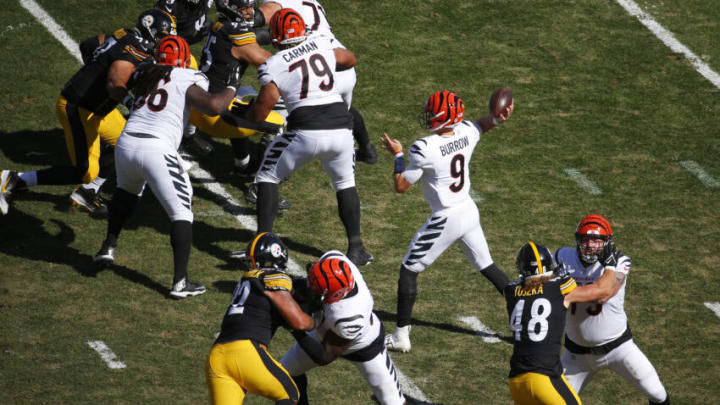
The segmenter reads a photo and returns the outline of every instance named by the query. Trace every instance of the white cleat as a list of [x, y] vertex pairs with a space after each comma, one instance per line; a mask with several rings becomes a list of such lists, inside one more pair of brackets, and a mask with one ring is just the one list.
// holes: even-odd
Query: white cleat
[[400, 328], [396, 328], [396, 331], [392, 334], [386, 335], [385, 340], [385, 345], [388, 350], [393, 351], [405, 353], [409, 352], [411, 349], [411, 343], [409, 337], [409, 332], [410, 326]]

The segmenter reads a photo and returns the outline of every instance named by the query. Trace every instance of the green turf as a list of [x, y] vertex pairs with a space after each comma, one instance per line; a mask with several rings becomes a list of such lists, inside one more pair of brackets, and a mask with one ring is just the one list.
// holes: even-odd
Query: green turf
[[[554, 249], [572, 243], [576, 221], [593, 210], [612, 220], [618, 246], [634, 259], [626, 291], [626, 308], [636, 342], [652, 361], [675, 404], [713, 404], [718, 396], [720, 319], [702, 304], [719, 301], [717, 272], [720, 213], [719, 190], [708, 188], [679, 164], [694, 160], [716, 179], [720, 179], [720, 91], [614, 1], [409, 0], [404, 2], [335, 0], [323, 4], [340, 40], [358, 54], [358, 82], [352, 103], [363, 113], [374, 144], [385, 131], [407, 146], [425, 133], [417, 126], [417, 114], [428, 95], [438, 89], [454, 90], [464, 99], [469, 119], [486, 113], [488, 96], [498, 87], [510, 87], [517, 101], [514, 115], [504, 127], [482, 136], [471, 164], [473, 189], [485, 200], [478, 206], [494, 260], [512, 276], [515, 251], [532, 238]], [[73, 187], [39, 187], [15, 198], [10, 214], [0, 218], [0, 403], [127, 404], [183, 404], [207, 402], [203, 363], [242, 268], [228, 258], [229, 251], [245, 247], [252, 234], [222, 207], [224, 202], [196, 181], [194, 208], [196, 215], [190, 275], [209, 286], [206, 295], [178, 302], [165, 298], [173, 275], [168, 218], [151, 193], [147, 193], [121, 237], [115, 266], [100, 271], [90, 263], [104, 236], [106, 223], [69, 209], [68, 196]], [[396, 365], [436, 404], [510, 404], [506, 378], [511, 347], [505, 343], [488, 344], [456, 318], [473, 315], [502, 336], [510, 335], [503, 300], [486, 280], [471, 269], [455, 245], [419, 278], [419, 295], [413, 316], [412, 353], [392, 355]], [[0, 49], [5, 61], [0, 68], [0, 169], [37, 169], [69, 160], [54, 109], [60, 88], [80, 65], [16, 0], [11, 0], [0, 14]], [[404, 195], [393, 194], [391, 158], [383, 150], [377, 165], [358, 164], [356, 172], [365, 242], [377, 261], [362, 270], [374, 295], [377, 311], [389, 331], [394, 327], [397, 270], [410, 240], [430, 212], [418, 188]], [[280, 190], [294, 208], [276, 221], [275, 229], [289, 245], [292, 257], [302, 265], [327, 249], [346, 249], [333, 191], [319, 163], [300, 169]], [[713, 0], [663, 2], [640, 0], [640, 4], [715, 71], [720, 71], [718, 37], [720, 11]], [[92, 35], [134, 25], [136, 16], [153, 1], [37, 1], [77, 43]], [[309, 373], [311, 401], [326, 404], [373, 404], [367, 384], [350, 364], [340, 361]], [[627, 382], [605, 370], [580, 394], [584, 404], [647, 404], [647, 400]], [[214, 141], [217, 155], [201, 164], [244, 207], [243, 189], [229, 174], [232, 161], [229, 143]], [[103, 340], [128, 367], [111, 371], [87, 345], [87, 340]], [[599, 196], [586, 193], [563, 172], [566, 168], [578, 169], [603, 192]], [[279, 359], [293, 340], [286, 331], [279, 331], [270, 350]], [[253, 68], [248, 70], [246, 84], [256, 84]], [[247, 404], [268, 403], [251, 394]]]

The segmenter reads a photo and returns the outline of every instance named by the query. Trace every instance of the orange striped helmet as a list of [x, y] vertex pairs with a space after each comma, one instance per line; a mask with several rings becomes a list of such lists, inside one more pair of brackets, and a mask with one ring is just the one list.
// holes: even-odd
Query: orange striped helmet
[[162, 38], [155, 49], [155, 59], [158, 64], [187, 68], [190, 64], [190, 58], [191, 52], [188, 43], [181, 37], [174, 35], [170, 35]]
[[288, 8], [284, 8], [274, 13], [269, 24], [271, 38], [274, 47], [280, 49], [288, 48], [296, 45], [306, 39], [306, 28], [305, 23], [301, 15], [293, 9]]
[[351, 268], [345, 260], [337, 257], [331, 257], [315, 263], [309, 270], [308, 279], [311, 288], [318, 294], [324, 297], [324, 303], [330, 304], [340, 300], [353, 290], [355, 283]]
[[429, 129], [434, 132], [438, 131], [444, 128], [451, 128], [461, 122], [463, 118], [465, 109], [463, 101], [454, 93], [447, 91], [439, 91], [431, 95], [424, 105], [423, 110], [420, 115], [420, 120], [421, 124], [424, 128]]
[[[613, 235], [611, 226], [608, 220], [598, 214], [589, 214], [580, 220], [577, 226], [575, 234], [578, 252], [582, 260], [586, 263], [593, 263], [597, 262], [604, 246], [611, 240]], [[601, 247], [594, 248], [587, 246], [587, 243], [582, 243], [588, 239], [602, 239], [603, 243]]]

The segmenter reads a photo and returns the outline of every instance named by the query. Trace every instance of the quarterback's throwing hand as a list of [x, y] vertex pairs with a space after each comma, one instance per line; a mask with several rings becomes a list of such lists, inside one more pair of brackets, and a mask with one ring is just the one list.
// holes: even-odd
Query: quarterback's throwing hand
[[402, 152], [402, 144], [396, 139], [391, 139], [386, 132], [381, 139], [382, 147], [387, 150], [394, 155], [398, 153]]

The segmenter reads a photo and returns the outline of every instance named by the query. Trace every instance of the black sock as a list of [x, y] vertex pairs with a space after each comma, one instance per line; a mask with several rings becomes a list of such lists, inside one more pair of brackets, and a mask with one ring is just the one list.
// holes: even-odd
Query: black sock
[[349, 110], [353, 117], [353, 136], [358, 144], [360, 148], [365, 148], [370, 143], [368, 131], [367, 130], [362, 116], [358, 110], [351, 106]]
[[106, 240], [110, 242], [111, 246], [116, 246], [117, 240], [125, 222], [131, 217], [138, 202], [138, 196], [131, 194], [120, 188], [116, 188], [108, 208], [109, 216]]
[[502, 296], [505, 287], [509, 284], [510, 280], [508, 276], [500, 269], [493, 263], [480, 271], [482, 275], [486, 277], [495, 287]]
[[172, 221], [171, 238], [171, 244], [173, 249], [174, 267], [174, 273], [173, 284], [174, 284], [187, 277], [187, 271], [192, 241], [192, 223], [188, 221]]
[[249, 150], [250, 142], [248, 138], [236, 138], [230, 140], [234, 156], [235, 159], [239, 160], [243, 160], [249, 156]]
[[338, 203], [338, 209], [340, 218], [345, 228], [349, 244], [348, 250], [363, 248], [360, 226], [360, 202], [356, 187], [352, 187], [337, 192], [336, 195]]
[[653, 402], [651, 399], [649, 402], [650, 405], [670, 405], [670, 402], [669, 395], [667, 395], [665, 400], [662, 402]]
[[266, 232], [271, 232], [275, 218], [277, 214], [279, 199], [278, 185], [273, 183], [266, 182], [257, 183], [257, 198], [256, 207], [258, 226], [257, 233]]
[[308, 382], [306, 374], [300, 374], [302, 375], [292, 377], [295, 383], [298, 388], [300, 395], [297, 405], [309, 405], [309, 401], [307, 395], [307, 386]]
[[37, 174], [38, 185], [75, 185], [83, 183], [83, 177], [88, 170], [71, 166], [58, 166], [39, 170], [36, 172]]
[[409, 270], [403, 265], [401, 265], [398, 283], [397, 314], [397, 318], [396, 323], [398, 327], [403, 327], [411, 324], [411, 316], [417, 293], [417, 279], [418, 273]]

